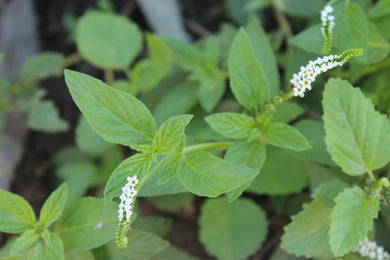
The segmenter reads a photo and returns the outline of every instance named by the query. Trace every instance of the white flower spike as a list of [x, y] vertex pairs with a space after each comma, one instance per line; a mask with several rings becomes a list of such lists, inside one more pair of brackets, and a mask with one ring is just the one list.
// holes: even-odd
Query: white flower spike
[[360, 241], [356, 248], [351, 252], [356, 252], [360, 254], [360, 255], [364, 257], [368, 257], [369, 259], [382, 260], [390, 260], [390, 254], [384, 251], [384, 248], [377, 245], [377, 243], [373, 241], [369, 241], [367, 237], [362, 241]]
[[362, 49], [350, 49], [345, 51], [340, 55], [333, 55], [325, 56], [309, 62], [306, 66], [301, 66], [299, 73], [294, 74], [292, 79], [290, 81], [294, 95], [297, 96], [304, 97], [304, 92], [307, 90], [311, 90], [311, 84], [319, 74], [324, 72], [337, 66], [340, 66], [347, 62], [351, 57], [363, 55]]
[[127, 239], [126, 234], [129, 228], [130, 222], [131, 217], [133, 213], [133, 206], [135, 198], [137, 194], [136, 186], [139, 182], [136, 174], [132, 177], [128, 177], [127, 182], [123, 188], [122, 186], [122, 193], [119, 197], [120, 201], [118, 211], [118, 217], [119, 223], [116, 236], [116, 242], [119, 247], [127, 247]]
[[321, 12], [321, 20], [322, 22], [321, 33], [323, 37], [324, 41], [324, 45], [322, 51], [323, 54], [326, 54], [330, 52], [332, 45], [333, 38], [332, 37], [332, 31], [335, 25], [335, 17], [331, 14], [333, 11], [333, 7], [327, 4]]

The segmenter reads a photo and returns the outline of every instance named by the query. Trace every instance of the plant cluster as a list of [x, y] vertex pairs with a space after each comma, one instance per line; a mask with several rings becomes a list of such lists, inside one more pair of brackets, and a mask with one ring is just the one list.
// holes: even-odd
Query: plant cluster
[[[5, 191], [0, 191], [0, 231], [9, 233], [22, 234], [1, 249], [6, 258], [58, 259], [149, 259], [155, 256], [161, 259], [193, 259], [161, 238], [169, 229], [169, 223], [160, 226], [160, 220], [141, 216], [138, 204], [142, 196], [158, 208], [170, 212], [191, 203], [192, 194], [206, 198], [201, 206], [199, 221], [199, 239], [209, 254], [219, 259], [245, 259], [261, 248], [269, 234], [270, 216], [291, 216], [291, 222], [285, 226], [279, 248], [272, 252], [271, 259], [365, 259], [388, 259], [390, 219], [389, 201], [390, 121], [390, 96], [388, 72], [390, 67], [390, 1], [382, 0], [374, 4], [369, 1], [271, 1], [250, 0], [244, 7], [247, 11], [262, 13], [273, 8], [280, 26], [268, 35], [255, 14], [239, 29], [231, 25], [223, 25], [218, 33], [191, 43], [148, 33], [142, 34], [138, 26], [127, 18], [111, 12], [90, 10], [79, 18], [74, 33], [78, 54], [64, 59], [67, 67], [82, 59], [104, 71], [104, 81], [68, 68], [64, 72], [66, 84], [74, 101], [82, 113], [76, 131], [76, 147], [68, 147], [54, 157], [58, 177], [66, 182], [54, 191], [44, 204], [38, 222], [27, 202], [19, 196]], [[292, 25], [306, 22], [312, 26], [293, 36]], [[260, 205], [245, 194], [266, 195], [267, 205]], [[98, 187], [97, 197], [82, 197], [89, 187]], [[130, 155], [126, 160], [119, 145], [130, 147]], [[144, 45], [148, 55], [139, 59]], [[296, 16], [308, 19], [295, 21]], [[225, 1], [228, 8], [233, 2]]]

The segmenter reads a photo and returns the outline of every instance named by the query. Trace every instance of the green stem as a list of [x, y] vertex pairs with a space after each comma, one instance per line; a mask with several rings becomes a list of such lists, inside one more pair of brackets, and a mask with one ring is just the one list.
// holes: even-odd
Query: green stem
[[218, 150], [223, 150], [228, 148], [232, 143], [233, 142], [228, 141], [226, 142], [221, 142], [205, 143], [194, 145], [184, 148], [183, 153], [188, 153], [193, 152], [199, 150], [207, 150], [211, 149]]
[[18, 259], [22, 258], [27, 257], [28, 254], [26, 253], [22, 253], [24, 254], [12, 255], [13, 256], [0, 257], [0, 260], [7, 260], [14, 259]]
[[368, 169], [367, 173], [371, 180], [376, 181], [375, 177], [370, 169], [369, 171]]
[[140, 187], [144, 186], [143, 185], [158, 168], [170, 157], [168, 155], [165, 157], [150, 170], [140, 182], [138, 186]]
[[76, 53], [74, 54], [72, 54], [68, 56], [63, 60], [62, 64], [63, 68], [67, 68], [76, 63], [82, 60], [82, 58], [80, 54]]
[[[210, 149], [221, 150], [226, 149], [233, 143], [231, 142], [215, 142], [213, 143], [205, 143], [191, 146], [184, 148], [183, 153], [187, 153], [199, 150], [205, 150]], [[151, 169], [139, 183], [139, 187], [142, 187], [144, 183], [148, 180], [153, 173], [157, 171], [157, 169], [171, 156], [167, 155]]]
[[111, 69], [106, 69], [105, 68], [104, 73], [105, 80], [108, 85], [112, 85], [112, 82], [113, 84], [115, 78], [114, 73], [115, 72]]

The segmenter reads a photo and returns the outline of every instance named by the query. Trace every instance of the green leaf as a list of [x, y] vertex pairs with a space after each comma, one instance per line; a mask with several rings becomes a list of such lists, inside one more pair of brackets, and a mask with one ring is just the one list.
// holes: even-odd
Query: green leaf
[[206, 62], [203, 53], [198, 50], [195, 46], [183, 41], [177, 40], [173, 38], [167, 37], [161, 37], [162, 39], [168, 46], [171, 50], [174, 60], [185, 70], [193, 72], [200, 69], [204, 66]]
[[368, 194], [358, 186], [344, 189], [335, 199], [336, 204], [331, 215], [331, 222], [329, 234], [330, 236], [330, 243], [332, 251], [337, 257], [342, 256], [355, 248], [359, 241], [363, 241], [369, 231], [373, 230], [373, 220], [377, 218], [380, 207], [380, 198], [373, 197]]
[[[236, 140], [227, 150], [224, 159], [235, 164], [242, 165], [254, 169], [258, 174], [265, 161], [266, 157], [266, 150], [264, 145], [257, 139], [249, 143], [243, 140]], [[239, 187], [227, 193], [228, 201], [229, 203], [233, 201], [239, 197], [242, 193], [250, 184], [253, 180], [253, 179]]]
[[276, 8], [288, 14], [293, 16], [306, 17], [310, 17], [317, 16], [323, 8], [326, 3], [326, 1], [322, 0], [309, 0], [311, 1], [303, 0], [274, 0], [273, 3]]
[[199, 80], [200, 80], [199, 100], [202, 106], [207, 112], [211, 112], [215, 107], [218, 103], [222, 97], [225, 91], [225, 80], [224, 76], [218, 69], [214, 69], [214, 70], [203, 73]]
[[207, 152], [196, 152], [184, 159], [183, 169], [177, 173], [180, 180], [186, 189], [199, 196], [215, 197], [223, 193], [230, 191], [251, 180], [257, 172], [247, 167], [232, 164], [212, 155]]
[[87, 61], [100, 68], [105, 69], [121, 69], [124, 67], [129, 66], [142, 49], [142, 43], [141, 32], [136, 24], [130, 21], [125, 17], [113, 14], [94, 11], [89, 11], [79, 19], [76, 29], [75, 39], [78, 51]]
[[[335, 26], [333, 32], [334, 45], [339, 53], [347, 49], [354, 48], [362, 48], [365, 54], [366, 53], [368, 44], [368, 27], [366, 18], [363, 10], [355, 3], [348, 2], [346, 3], [340, 3], [334, 6]], [[364, 58], [359, 57], [356, 59], [364, 60]]]
[[252, 201], [247, 199], [239, 199], [232, 203], [228, 204], [225, 198], [218, 198], [216, 199], [209, 199], [202, 205], [201, 214], [199, 221], [200, 231], [200, 240], [210, 254], [220, 259], [228, 260], [245, 259], [255, 252], [266, 238], [267, 230], [267, 221], [265, 212], [256, 204]]
[[298, 151], [303, 151], [311, 148], [310, 144], [304, 136], [295, 128], [286, 124], [282, 123], [269, 123], [265, 129], [263, 135], [264, 139], [273, 145], [290, 149]]
[[229, 138], [245, 138], [249, 137], [253, 128], [255, 128], [255, 123], [253, 119], [247, 115], [235, 113], [217, 113], [219, 114], [214, 114], [206, 117], [205, 120], [210, 126], [213, 130], [222, 135]]
[[114, 145], [107, 142], [94, 131], [89, 124], [86, 118], [81, 113], [78, 124], [76, 127], [75, 132], [76, 136], [75, 136], [77, 147], [81, 150], [87, 153], [94, 155], [102, 153]]
[[158, 181], [158, 185], [163, 185], [173, 178], [176, 174], [176, 173], [179, 169], [180, 163], [181, 163], [181, 159], [179, 154], [175, 154], [173, 155], [169, 155], [160, 167], [160, 171], [158, 175], [159, 176]]
[[249, 110], [256, 110], [258, 106], [263, 104], [263, 102], [269, 98], [270, 92], [267, 80], [264, 74], [261, 66], [257, 59], [248, 36], [245, 29], [241, 28], [235, 37], [230, 51], [228, 68], [230, 77], [230, 84], [234, 95], [239, 103]]
[[234, 141], [232, 145], [227, 149], [224, 159], [230, 162], [248, 167], [253, 169], [259, 172], [265, 161], [266, 153], [265, 146], [257, 139], [249, 143], [243, 140], [238, 140]]
[[131, 146], [132, 144], [136, 145], [143, 144], [151, 144], [156, 130], [156, 126], [154, 120], [149, 111], [143, 103], [133, 96], [118, 90], [113, 89], [101, 81], [84, 74], [68, 70], [65, 70], [65, 79], [74, 100], [87, 119], [92, 128], [108, 142]]
[[331, 154], [333, 161], [341, 167], [346, 174], [353, 175], [361, 175], [368, 171], [372, 171], [382, 167], [388, 163], [390, 159], [390, 124], [386, 116], [382, 115], [375, 111], [372, 102], [363, 95], [360, 89], [354, 88], [346, 81], [339, 79], [330, 79], [325, 86], [324, 97], [323, 101], [325, 130], [326, 134], [325, 139], [329, 153]]
[[64, 248], [63, 244], [61, 240], [58, 236], [54, 234], [50, 234], [50, 238], [49, 241], [41, 241], [37, 244], [34, 247], [29, 253], [29, 259], [51, 260], [63, 260], [65, 256], [64, 253]]
[[60, 217], [64, 208], [65, 204], [67, 201], [68, 188], [66, 183], [64, 183], [54, 191], [45, 202], [40, 212], [40, 217], [39, 221], [44, 227], [48, 227]]
[[136, 63], [131, 73], [131, 79], [129, 88], [139, 90], [148, 90], [154, 88], [165, 76], [168, 72], [170, 63], [170, 58], [171, 54], [166, 44], [158, 37], [151, 34], [146, 34], [146, 42], [149, 53], [149, 59], [144, 59]]
[[243, 0], [239, 1], [233, 0], [224, 0], [224, 5], [226, 9], [227, 14], [238, 24], [243, 25], [247, 22], [248, 16], [248, 12], [245, 7], [251, 1], [249, 0]]
[[120, 248], [116, 246], [114, 242], [110, 242], [106, 250], [101, 250], [93, 253], [97, 260], [113, 259], [118, 260], [128, 260], [130, 255], [132, 260], [138, 260], [149, 259], [155, 255], [169, 247], [169, 242], [166, 241], [152, 234], [143, 231], [137, 230], [132, 230], [127, 234], [128, 244], [127, 248]]
[[53, 102], [54, 101], [41, 101], [34, 105], [31, 110], [28, 117], [28, 125], [31, 129], [44, 132], [53, 133], [66, 131], [69, 127], [68, 123], [59, 117], [59, 113]]
[[171, 117], [182, 114], [187, 113], [195, 106], [198, 101], [197, 96], [198, 91], [198, 87], [194, 85], [180, 85], [163, 94], [153, 112], [153, 116], [155, 117], [157, 122], [159, 125]]
[[174, 213], [178, 211], [182, 208], [185, 208], [192, 207], [192, 203], [194, 199], [194, 195], [192, 193], [186, 192], [187, 193], [182, 193], [171, 195], [155, 196], [148, 198], [148, 202], [149, 202], [156, 208], [162, 211], [165, 211], [169, 212]]
[[315, 199], [320, 201], [329, 207], [333, 207], [335, 204], [334, 198], [341, 192], [346, 188], [350, 186], [346, 183], [336, 178], [333, 182], [323, 183], [317, 188], [313, 194], [313, 196]]
[[12, 247], [10, 251], [10, 255], [13, 255], [17, 253], [22, 252], [28, 249], [34, 245], [38, 240], [40, 238], [40, 234], [34, 229], [29, 229], [24, 232], [12, 242]]
[[115, 237], [118, 219], [117, 214], [117, 204], [113, 203], [105, 204], [102, 199], [100, 199], [89, 197], [84, 197], [77, 201], [63, 213], [57, 223], [54, 233], [60, 237], [63, 241], [65, 250], [86, 250], [98, 247], [106, 243]]
[[259, 20], [253, 15], [251, 15], [246, 26], [247, 33], [249, 37], [255, 54], [258, 61], [263, 69], [265, 75], [269, 84], [270, 91], [270, 95], [274, 96], [278, 94], [280, 86], [280, 78], [277, 64], [276, 59], [273, 48], [270, 41]]
[[[168, 157], [165, 161], [162, 157], [164, 156], [157, 156], [157, 159], [155, 163], [153, 163], [152, 168], [153, 168], [160, 164], [155, 171], [147, 180], [139, 191], [138, 196], [147, 196], [145, 197], [173, 194], [184, 192], [188, 191], [187, 190], [178, 179], [177, 173], [180, 169], [182, 163], [181, 159], [180, 156]], [[171, 158], [175, 164], [171, 169], [169, 166]], [[164, 178], [168, 178], [165, 182]], [[162, 186], [161, 181], [164, 181]], [[162, 159], [165, 162], [161, 162]], [[167, 174], [169, 176], [163, 176]], [[176, 169], [176, 171], [172, 170]]]
[[306, 138], [309, 142], [312, 148], [310, 150], [298, 152], [293, 152], [292, 155], [297, 158], [301, 160], [307, 160], [323, 164], [330, 165], [336, 165], [332, 160], [330, 155], [326, 148], [326, 145], [324, 140], [325, 134], [324, 124], [322, 122], [309, 119], [303, 119], [293, 126], [298, 129]]
[[0, 220], [1, 218], [0, 227], [0, 231], [8, 233], [20, 233], [30, 228], [36, 221], [34, 213], [31, 207], [25, 199], [20, 196], [4, 190], [0, 190]]
[[321, 201], [314, 201], [303, 205], [303, 211], [292, 217], [292, 222], [284, 228], [285, 232], [281, 240], [282, 242], [281, 247], [288, 252], [297, 256], [305, 255], [308, 258], [321, 258], [329, 259], [334, 257], [330, 249], [328, 232], [331, 221], [330, 216], [332, 212], [333, 208], [326, 207]]
[[35, 55], [28, 59], [23, 66], [20, 77], [20, 81], [30, 84], [34, 84], [36, 81], [53, 76], [58, 77], [62, 75], [63, 71], [63, 63], [64, 57], [61, 53], [51, 52], [42, 52]]
[[156, 255], [155, 259], [162, 260], [170, 260], [174, 259], [187, 260], [198, 260], [200, 259], [189, 254], [185, 251], [171, 245], [171, 246]]
[[104, 198], [105, 202], [109, 202], [115, 197], [120, 195], [123, 187], [127, 182], [127, 177], [131, 177], [137, 174], [137, 177], [140, 182], [143, 180], [144, 176], [147, 172], [152, 162], [153, 157], [152, 154], [142, 153], [137, 153], [124, 161], [117, 167], [111, 175], [106, 185], [104, 192]]
[[368, 43], [367, 58], [366, 63], [369, 64], [375, 63], [381, 61], [387, 57], [390, 51], [390, 43], [387, 42], [373, 23], [369, 23], [368, 39]]
[[321, 32], [321, 25], [317, 24], [301, 32], [290, 39], [289, 39], [288, 43], [293, 45], [306, 51], [321, 55], [322, 51], [324, 41]]
[[295, 119], [299, 116], [303, 114], [305, 111], [302, 107], [294, 103], [288, 102], [283, 102], [277, 106], [272, 117], [271, 122], [278, 122], [287, 123]]
[[181, 140], [181, 137], [184, 133], [185, 128], [189, 123], [193, 116], [194, 115], [182, 115], [173, 117], [164, 122], [156, 133], [153, 142], [153, 147], [155, 151], [160, 154], [166, 154], [169, 152], [179, 144]]
[[87, 190], [92, 184], [95, 177], [98, 176], [99, 172], [95, 164], [91, 162], [85, 161], [78, 161], [80, 162], [75, 161], [61, 166], [56, 169], [56, 173], [58, 177], [67, 183], [69, 191], [67, 197], [67, 203], [70, 204], [74, 202], [78, 199], [84, 195]]
[[87, 250], [83, 250], [85, 251], [69, 251], [65, 252], [65, 259], [68, 260], [95, 260], [95, 258], [91, 251]]
[[298, 193], [307, 186], [307, 178], [305, 174], [305, 167], [304, 163], [291, 156], [289, 152], [283, 149], [272, 147], [267, 147], [267, 158], [261, 170], [249, 187], [248, 191], [257, 193], [257, 194], [280, 195], [284, 195], [294, 193]]
[[[137, 217], [131, 225], [132, 225], [132, 229], [146, 231], [160, 237], [165, 236], [169, 231], [171, 227], [173, 222], [171, 218], [156, 216], [148, 216], [144, 217], [138, 216]], [[163, 196], [166, 197], [174, 198], [174, 196]], [[160, 198], [158, 197], [152, 197], [155, 198]], [[157, 205], [153, 203], [154, 206]]]
[[390, 14], [390, 0], [380, 0], [382, 1], [378, 1], [368, 12], [368, 17], [372, 19], [377, 19]]

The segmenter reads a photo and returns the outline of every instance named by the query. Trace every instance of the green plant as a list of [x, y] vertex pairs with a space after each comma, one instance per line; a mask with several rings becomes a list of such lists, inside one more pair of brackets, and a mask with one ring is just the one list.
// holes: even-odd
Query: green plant
[[[374, 239], [374, 221], [380, 212], [384, 216], [378, 223], [386, 222], [389, 185], [388, 166], [390, 159], [390, 125], [388, 117], [377, 111], [389, 113], [388, 89], [385, 89], [390, 47], [382, 19], [389, 21], [390, 11], [379, 17], [375, 10], [386, 7], [389, 11], [389, 1], [380, 1], [365, 13], [360, 3], [338, 0], [325, 6], [322, 25], [315, 25], [292, 37], [285, 53], [275, 55], [271, 43], [258, 20], [252, 15], [245, 28], [224, 27], [219, 34], [191, 44], [146, 33], [146, 45], [150, 56], [131, 65], [141, 51], [142, 37], [137, 26], [125, 18], [112, 14], [90, 11], [81, 18], [76, 28], [75, 39], [81, 56], [95, 66], [104, 70], [106, 83], [85, 74], [65, 69], [65, 80], [73, 99], [83, 114], [79, 124], [79, 137], [85, 130], [90, 137], [89, 125], [100, 136], [85, 144], [85, 138], [80, 138], [79, 148], [91, 156], [76, 163], [61, 164], [70, 171], [89, 168], [90, 177], [78, 191], [78, 195], [67, 207], [70, 215], [61, 216], [54, 230], [61, 230], [61, 219], [89, 212], [94, 216], [104, 211], [107, 219], [97, 222], [83, 217], [89, 224], [87, 228], [59, 237], [67, 254], [74, 250], [84, 250], [98, 259], [115, 259], [131, 255], [135, 258], [150, 257], [167, 248], [169, 243], [149, 233], [137, 230], [137, 198], [190, 192], [198, 196], [208, 197], [201, 208], [199, 236], [207, 251], [220, 259], [243, 259], [254, 253], [266, 239], [268, 223], [264, 209], [250, 199], [239, 197], [245, 192], [269, 196], [273, 213], [293, 215], [292, 222], [285, 227], [280, 248], [299, 257], [327, 259], [367, 256], [361, 249], [368, 237]], [[120, 163], [111, 174], [99, 174], [92, 161], [105, 159], [115, 148], [106, 142], [131, 147], [131, 156]], [[76, 200], [88, 186], [104, 183], [104, 199], [84, 198]], [[274, 2], [274, 8], [293, 15], [299, 13], [305, 3], [293, 4], [288, 1]], [[300, 212], [288, 195], [295, 194], [307, 202]], [[265, 1], [250, 1], [248, 8], [262, 8], [272, 3]], [[280, 28], [286, 38], [292, 35], [289, 26], [282, 18]], [[305, 109], [318, 117], [323, 111], [322, 122], [303, 115]], [[111, 165], [120, 162], [121, 151], [109, 160]], [[311, 5], [320, 10], [324, 7], [323, 1], [312, 1]], [[361, 90], [342, 78], [349, 78], [363, 86]], [[122, 71], [127, 79], [115, 79], [115, 71]], [[277, 60], [285, 73], [285, 80], [279, 75]], [[231, 93], [226, 91], [225, 79], [229, 79]], [[327, 80], [323, 91], [324, 75], [336, 77]], [[340, 68], [349, 61], [349, 70]], [[80, 225], [81, 220], [74, 220], [73, 225]], [[118, 249], [110, 242], [114, 237]], [[293, 208], [293, 213], [287, 211], [291, 203]], [[331, 55], [314, 58], [322, 53]], [[279, 85], [288, 85], [282, 91]], [[141, 249], [150, 250], [142, 255]], [[310, 194], [303, 192], [308, 186]], [[232, 44], [227, 49], [225, 41]], [[74, 177], [75, 184], [81, 177]], [[142, 248], [139, 241], [145, 241]]]

